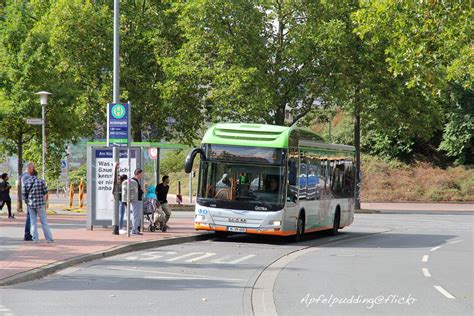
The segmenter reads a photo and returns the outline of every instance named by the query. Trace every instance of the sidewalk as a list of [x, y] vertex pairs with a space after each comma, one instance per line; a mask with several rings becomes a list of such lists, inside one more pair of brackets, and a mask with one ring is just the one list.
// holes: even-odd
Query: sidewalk
[[[76, 264], [122, 253], [161, 246], [209, 238], [212, 234], [195, 231], [193, 227], [193, 209], [189, 207], [190, 211], [174, 212], [169, 224], [172, 228], [164, 233], [160, 231], [151, 233], [146, 231], [140, 236], [112, 235], [111, 228], [94, 227], [93, 231], [86, 231], [86, 215], [60, 211], [55, 215], [48, 215], [48, 221], [51, 227], [56, 243], [50, 244], [46, 243], [40, 230], [41, 243], [35, 244], [23, 241], [25, 217], [23, 213], [16, 214], [16, 220], [9, 220], [5, 212], [0, 213], [0, 286], [22, 282], [39, 278]], [[362, 209], [379, 211], [407, 213], [419, 211], [462, 212], [469, 213], [474, 211], [474, 204], [438, 203], [362, 203]]]
[[9, 220], [4, 212], [0, 216], [0, 286], [36, 279], [72, 265], [122, 253], [159, 246], [208, 238], [208, 233], [194, 231], [192, 213], [186, 212], [175, 212], [169, 222], [170, 230], [164, 233], [160, 231], [151, 233], [146, 231], [141, 236], [112, 235], [112, 229], [94, 227], [93, 231], [86, 231], [86, 218], [85, 214], [48, 215], [48, 221], [56, 243], [48, 244], [45, 240], [40, 228], [40, 243], [34, 244], [30, 241], [23, 241], [23, 237], [25, 218], [24, 214], [17, 214], [16, 220]]

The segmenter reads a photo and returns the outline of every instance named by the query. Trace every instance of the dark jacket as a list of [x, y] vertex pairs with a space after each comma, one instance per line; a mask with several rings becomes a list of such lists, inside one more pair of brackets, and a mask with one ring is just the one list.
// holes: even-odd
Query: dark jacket
[[156, 189], [156, 193], [158, 202], [164, 204], [164, 203], [168, 203], [167, 199], [167, 195], [169, 190], [169, 185], [166, 185], [166, 186], [162, 183], [161, 183], [157, 185]]
[[2, 180], [0, 183], [0, 201], [11, 201], [10, 192], [10, 188], [11, 188], [10, 184], [6, 181]]

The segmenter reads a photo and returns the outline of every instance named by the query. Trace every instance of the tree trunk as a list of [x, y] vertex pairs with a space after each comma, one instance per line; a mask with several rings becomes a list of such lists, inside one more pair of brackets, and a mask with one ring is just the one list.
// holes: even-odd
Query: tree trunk
[[361, 165], [360, 160], [360, 109], [358, 104], [359, 100], [357, 96], [357, 92], [356, 90], [355, 105], [354, 131], [354, 142], [356, 153], [356, 164], [355, 195], [355, 209], [359, 211], [361, 206], [360, 203], [360, 197], [361, 179], [360, 175], [361, 175], [360, 169]]
[[17, 212], [21, 212], [23, 211], [22, 204], [22, 181], [23, 159], [23, 134], [21, 130], [20, 130], [18, 134], [17, 146], [18, 166], [18, 178], [17, 199]]
[[279, 125], [284, 126], [285, 124], [285, 109], [286, 105], [280, 105], [276, 110], [274, 119], [275, 125]]

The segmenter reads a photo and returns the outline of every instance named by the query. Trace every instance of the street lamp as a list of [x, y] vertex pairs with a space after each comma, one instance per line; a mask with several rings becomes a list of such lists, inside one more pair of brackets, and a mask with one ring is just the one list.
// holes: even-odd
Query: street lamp
[[48, 97], [52, 94], [46, 91], [41, 91], [34, 94], [41, 96], [40, 97], [40, 103], [42, 107], [42, 173], [43, 179], [45, 179], [46, 161], [46, 142], [45, 127], [46, 123], [45, 118], [45, 106], [46, 106], [48, 102]]

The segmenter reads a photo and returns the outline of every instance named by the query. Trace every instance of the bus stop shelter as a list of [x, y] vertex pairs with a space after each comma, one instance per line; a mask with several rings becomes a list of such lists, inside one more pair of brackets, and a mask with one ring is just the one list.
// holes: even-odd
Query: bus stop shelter
[[[94, 226], [112, 226], [112, 222], [114, 207], [113, 182], [114, 178], [114, 170], [113, 151], [112, 147], [107, 147], [106, 142], [88, 142], [87, 148], [87, 229], [92, 230]], [[146, 178], [149, 183], [158, 184], [160, 181], [160, 158], [163, 150], [189, 149], [189, 146], [173, 143], [147, 142], [132, 142], [130, 148], [130, 158], [131, 174], [138, 168], [143, 169], [145, 178], [140, 181], [143, 188]], [[127, 152], [127, 146], [119, 149], [119, 163], [120, 161], [119, 174], [128, 174], [129, 170]], [[150, 149], [154, 149], [157, 154], [156, 158], [150, 157]], [[154, 170], [151, 178], [147, 170]]]

